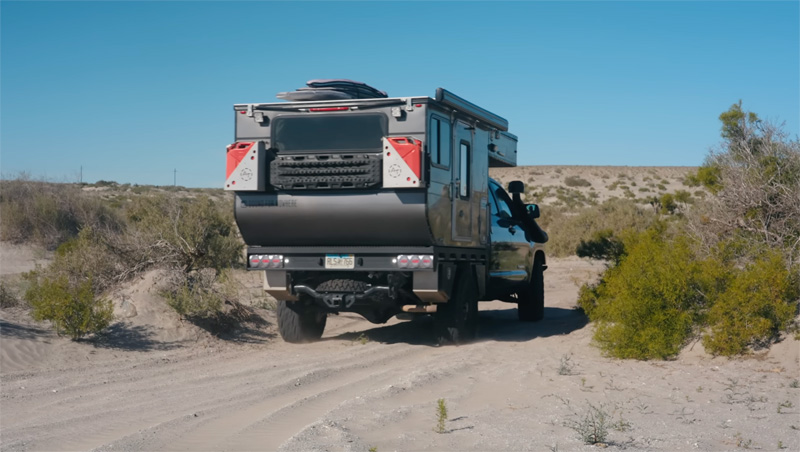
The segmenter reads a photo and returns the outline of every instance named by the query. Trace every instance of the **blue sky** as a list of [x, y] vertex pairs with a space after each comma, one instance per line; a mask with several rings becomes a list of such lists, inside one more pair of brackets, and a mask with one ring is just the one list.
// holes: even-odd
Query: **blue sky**
[[179, 186], [221, 187], [224, 181], [225, 146], [233, 141], [232, 103], [276, 101], [275, 92], [292, 90], [315, 78], [348, 78], [363, 81], [396, 96], [433, 95], [439, 85], [510, 120], [510, 131], [519, 136], [520, 164], [619, 165], [699, 165], [711, 147], [719, 143], [719, 114], [738, 100], [761, 117], [786, 122], [786, 130], [795, 138], [800, 128], [800, 2], [472, 2], [468, 3], [218, 2], [0, 2], [0, 171], [6, 178], [24, 170], [34, 176], [75, 182], [82, 165], [84, 181], [109, 180], [142, 184], [171, 185], [175, 168]]

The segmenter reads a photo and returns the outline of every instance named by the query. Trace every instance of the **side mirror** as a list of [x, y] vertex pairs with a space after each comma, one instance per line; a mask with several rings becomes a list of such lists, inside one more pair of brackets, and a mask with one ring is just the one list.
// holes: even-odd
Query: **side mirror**
[[524, 185], [522, 181], [514, 180], [516, 181], [511, 181], [508, 186], [508, 192], [512, 194], [519, 194], [524, 193], [525, 187], [524, 189]]
[[531, 219], [536, 219], [540, 217], [540, 213], [539, 206], [536, 204], [529, 204], [525, 206], [527, 207], [526, 208], [527, 213]]

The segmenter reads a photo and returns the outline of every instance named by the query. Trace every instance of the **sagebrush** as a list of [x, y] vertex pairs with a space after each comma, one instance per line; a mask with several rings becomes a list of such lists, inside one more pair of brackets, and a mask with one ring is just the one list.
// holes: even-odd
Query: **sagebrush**
[[169, 274], [182, 276], [167, 278], [174, 284], [166, 289], [168, 303], [185, 317], [214, 317], [207, 313], [221, 310], [224, 298], [218, 290], [224, 285], [224, 271], [241, 265], [241, 242], [237, 235], [230, 206], [205, 195], [182, 197], [153, 194], [136, 196], [115, 208], [109, 208], [102, 199], [82, 193], [79, 187], [69, 184], [57, 184], [17, 179], [13, 181], [4, 181], [1, 199], [4, 239], [33, 242], [55, 248], [52, 265], [29, 274], [31, 285], [24, 297], [33, 308], [35, 317], [52, 321], [56, 329], [78, 337], [97, 331], [108, 325], [103, 314], [105, 307], [104, 294], [120, 284], [150, 269], [162, 268]]
[[58, 184], [33, 180], [23, 174], [15, 179], [9, 180], [0, 180], [0, 239], [16, 243], [33, 242], [52, 250], [63, 243], [77, 236], [80, 231], [85, 228], [119, 230], [122, 226], [123, 221], [114, 211], [103, 204], [100, 200], [84, 196], [79, 187], [68, 184]]

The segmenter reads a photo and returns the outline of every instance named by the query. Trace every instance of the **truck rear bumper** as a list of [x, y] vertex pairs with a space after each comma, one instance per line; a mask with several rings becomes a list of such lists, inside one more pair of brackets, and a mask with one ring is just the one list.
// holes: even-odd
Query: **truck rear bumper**
[[[252, 246], [247, 248], [248, 270], [260, 270], [264, 272], [264, 288], [267, 293], [280, 300], [298, 300], [301, 294], [313, 299], [319, 304], [333, 310], [347, 310], [354, 306], [368, 303], [372, 300], [385, 299], [385, 295], [401, 304], [419, 304], [444, 303], [449, 301], [458, 267], [468, 263], [468, 268], [473, 268], [480, 294], [485, 291], [485, 275], [488, 253], [486, 249], [447, 247], [366, 246], [362, 247], [345, 246], [331, 247], [275, 247]], [[308, 280], [348, 278], [355, 273], [369, 273], [371, 278], [385, 282], [372, 286], [363, 293], [349, 294], [318, 292], [315, 284], [306, 284]], [[348, 267], [330, 266], [329, 256], [347, 256]], [[397, 286], [384, 283], [397, 277], [409, 283]], [[407, 294], [398, 297], [398, 291]]]
[[367, 302], [371, 299], [381, 296], [389, 297], [390, 287], [378, 286], [372, 287], [361, 293], [320, 293], [309, 287], [302, 285], [294, 285], [294, 292], [306, 294], [317, 302], [334, 311], [345, 310], [353, 308], [358, 303]]
[[[432, 268], [408, 267], [399, 266], [397, 260], [399, 256], [434, 256], [434, 247], [356, 247], [352, 246], [322, 247], [271, 247], [250, 246], [247, 251], [248, 270], [263, 270], [268, 268], [262, 264], [263, 256], [280, 256], [280, 267], [269, 267], [269, 268], [289, 271], [432, 271]], [[353, 257], [353, 268], [328, 268], [325, 257], [333, 255]], [[257, 259], [253, 256], [262, 256]]]

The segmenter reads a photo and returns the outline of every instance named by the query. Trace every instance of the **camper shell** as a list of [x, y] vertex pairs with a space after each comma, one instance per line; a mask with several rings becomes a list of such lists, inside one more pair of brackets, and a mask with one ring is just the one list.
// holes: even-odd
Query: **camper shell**
[[[518, 137], [508, 132], [508, 121], [440, 87], [435, 96], [359, 98], [242, 104], [234, 105], [235, 142], [228, 147], [225, 189], [235, 191], [235, 219], [246, 245], [247, 269], [264, 272], [264, 289], [293, 311], [313, 310], [316, 316], [344, 311], [357, 312], [378, 324], [401, 312], [435, 313], [437, 305], [451, 304], [460, 279], [471, 279], [477, 299], [507, 296], [493, 287], [493, 261], [491, 201], [497, 202], [490, 190], [489, 168], [516, 166]], [[517, 250], [518, 258], [508, 277], [529, 289], [535, 258], [544, 269], [543, 230], [537, 240], [528, 240], [529, 249]], [[289, 334], [283, 337], [294, 342], [310, 338]], [[529, 206], [528, 216], [539, 210]]]

